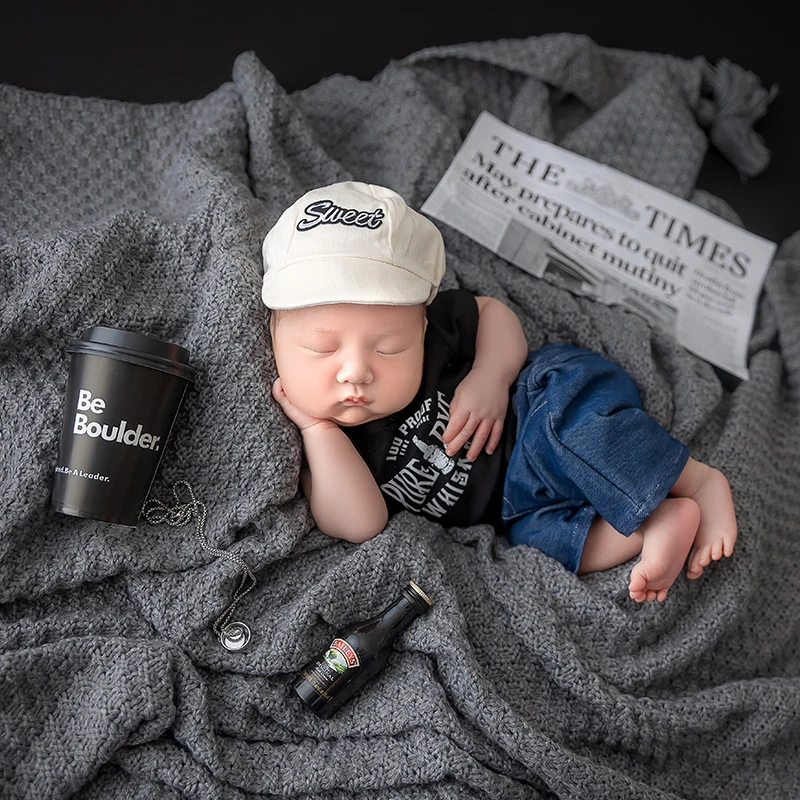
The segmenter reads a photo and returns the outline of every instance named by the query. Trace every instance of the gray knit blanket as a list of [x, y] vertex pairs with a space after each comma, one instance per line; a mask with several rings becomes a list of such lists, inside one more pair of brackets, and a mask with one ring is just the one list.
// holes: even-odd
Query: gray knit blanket
[[[440, 178], [481, 109], [516, 127], [631, 174], [739, 223], [733, 208], [694, 187], [711, 136], [742, 174], [756, 174], [769, 157], [750, 127], [769, 101], [757, 78], [732, 65], [602, 48], [580, 35], [560, 34], [423, 51], [389, 66], [369, 82], [338, 74], [290, 96], [252, 52], [239, 55], [229, 81], [201, 100], [149, 106], [51, 95], [0, 86], [0, 402], [2, 406], [0, 552], [0, 793], [3, 798], [475, 798], [795, 798], [800, 789], [800, 235], [783, 242], [765, 283], [750, 349], [750, 381], [732, 382], [633, 315], [580, 298], [516, 269], [444, 224], [449, 267], [444, 285], [500, 298], [519, 314], [531, 348], [558, 339], [597, 349], [630, 370], [652, 415], [731, 481], [741, 530], [735, 553], [692, 583], [680, 575], [665, 604], [635, 604], [626, 595], [630, 564], [580, 578], [531, 548], [512, 548], [487, 525], [453, 530], [401, 512], [374, 540], [355, 546], [318, 532], [298, 487], [301, 439], [269, 395], [275, 369], [260, 291], [262, 238], [287, 205], [311, 187], [349, 178], [390, 186], [419, 208]], [[173, 483], [186, 479], [208, 510], [206, 533], [210, 545], [243, 558], [259, 581], [235, 611], [254, 634], [248, 648], [229, 653], [210, 631], [240, 583], [237, 563], [204, 550], [192, 524], [119, 526], [54, 513], [49, 506], [73, 336], [96, 324], [150, 333], [189, 348], [198, 379], [178, 415], [150, 496], [171, 504]], [[435, 604], [398, 639], [384, 672], [328, 721], [313, 716], [290, 691], [292, 676], [347, 623], [373, 614], [395, 597], [409, 578], [422, 585]]]

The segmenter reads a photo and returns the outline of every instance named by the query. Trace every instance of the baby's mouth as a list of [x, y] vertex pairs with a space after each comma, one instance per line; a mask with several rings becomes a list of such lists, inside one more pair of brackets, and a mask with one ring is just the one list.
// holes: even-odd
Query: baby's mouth
[[342, 401], [346, 405], [356, 406], [369, 404], [367, 403], [371, 402], [365, 397], [361, 396], [351, 396]]

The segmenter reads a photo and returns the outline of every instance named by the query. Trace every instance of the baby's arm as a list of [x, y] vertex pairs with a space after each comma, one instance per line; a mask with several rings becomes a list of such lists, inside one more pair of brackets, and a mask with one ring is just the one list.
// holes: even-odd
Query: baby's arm
[[344, 432], [332, 421], [311, 418], [296, 408], [286, 395], [278, 377], [273, 385], [272, 394], [288, 417], [300, 428], [309, 469], [300, 471], [301, 484], [318, 528], [329, 536], [359, 543], [372, 538], [383, 530], [388, 520], [388, 509], [379, 488], [366, 464]]
[[384, 529], [388, 520], [387, 507], [379, 488], [367, 465], [344, 432], [333, 422], [330, 427], [321, 423], [301, 431], [309, 468], [301, 473], [301, 483], [315, 521], [320, 530], [330, 536], [354, 542], [361, 542], [374, 537]]
[[475, 360], [472, 369], [457, 388], [450, 406], [450, 419], [442, 438], [450, 455], [459, 451], [471, 437], [472, 441], [466, 457], [473, 461], [486, 444], [486, 453], [492, 453], [500, 441], [507, 409], [509, 388], [516, 378], [528, 354], [527, 342], [520, 322], [515, 313], [502, 302], [490, 297], [476, 297], [479, 313]]
[[507, 388], [515, 381], [528, 353], [527, 341], [518, 317], [509, 307], [495, 298], [478, 296], [476, 300], [479, 311], [479, 318], [476, 342], [476, 352], [473, 368], [493, 373]]

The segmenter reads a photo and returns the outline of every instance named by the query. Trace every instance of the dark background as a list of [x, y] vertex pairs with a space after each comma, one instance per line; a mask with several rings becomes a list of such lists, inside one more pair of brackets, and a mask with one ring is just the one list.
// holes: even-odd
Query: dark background
[[296, 4], [297, 11], [284, 11], [270, 3], [234, 4], [208, 9], [198, 4], [136, 5], [130, 12], [85, 3], [19, 4], [0, 11], [0, 82], [39, 91], [109, 98], [146, 103], [187, 100], [202, 97], [230, 79], [233, 62], [239, 53], [252, 49], [287, 91], [304, 88], [333, 73], [346, 73], [368, 81], [388, 63], [428, 46], [565, 32], [584, 34], [606, 47], [666, 53], [688, 58], [703, 56], [712, 63], [723, 57], [755, 73], [766, 88], [778, 84], [779, 93], [756, 128], [773, 155], [766, 172], [745, 182], [723, 157], [711, 148], [697, 185], [728, 201], [751, 231], [778, 242], [800, 229], [796, 181], [800, 176], [800, 68], [797, 55], [800, 14], [795, 3], [760, 2], [741, 6], [749, 11], [733, 11], [740, 5], [715, 2], [641, 2], [636, 3], [570, 2], [514, 4], [501, 3], [455, 6], [449, 13], [383, 12], [381, 4]]

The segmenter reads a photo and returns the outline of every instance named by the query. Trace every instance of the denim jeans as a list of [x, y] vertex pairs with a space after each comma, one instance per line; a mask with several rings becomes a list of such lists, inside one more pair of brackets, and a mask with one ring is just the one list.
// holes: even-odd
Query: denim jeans
[[570, 571], [578, 571], [590, 523], [598, 514], [624, 535], [631, 535], [667, 495], [688, 460], [689, 450], [642, 410], [640, 395], [633, 381], [623, 369], [594, 352], [558, 342], [531, 352], [516, 382], [511, 400], [517, 419], [517, 435], [504, 480], [502, 515], [511, 543], [534, 546], [564, 564]]

